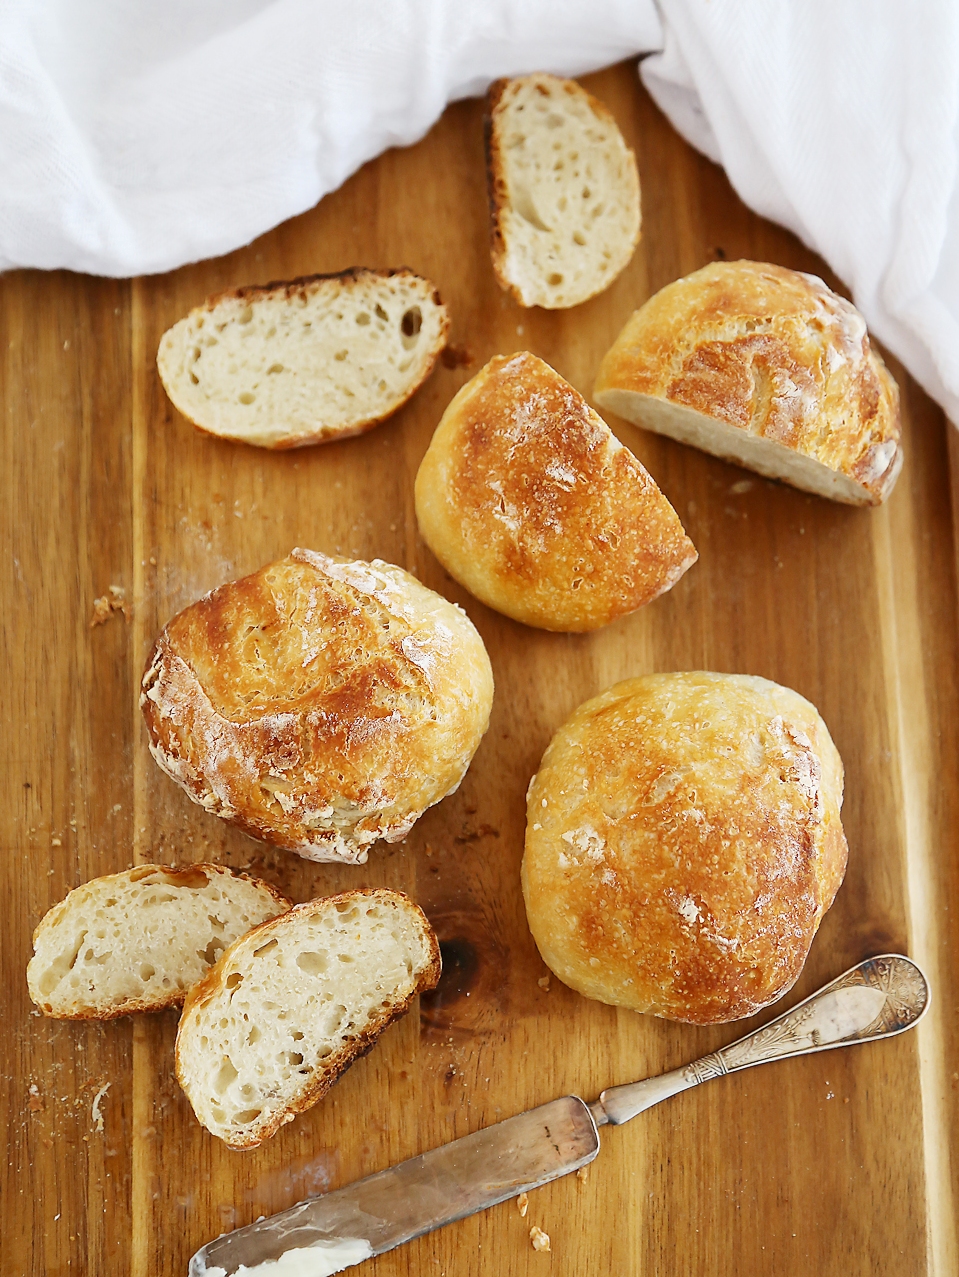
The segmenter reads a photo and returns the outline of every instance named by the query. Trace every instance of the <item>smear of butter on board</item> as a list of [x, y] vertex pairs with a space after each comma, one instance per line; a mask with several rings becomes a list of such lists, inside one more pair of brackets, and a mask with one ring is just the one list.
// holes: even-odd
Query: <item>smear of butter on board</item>
[[[344, 1239], [329, 1243], [320, 1243], [307, 1247], [292, 1248], [281, 1255], [279, 1259], [267, 1261], [250, 1267], [242, 1265], [233, 1272], [232, 1277], [330, 1277], [373, 1256], [373, 1250], [365, 1239]], [[224, 1268], [217, 1266], [203, 1268], [199, 1277], [231, 1277]]]

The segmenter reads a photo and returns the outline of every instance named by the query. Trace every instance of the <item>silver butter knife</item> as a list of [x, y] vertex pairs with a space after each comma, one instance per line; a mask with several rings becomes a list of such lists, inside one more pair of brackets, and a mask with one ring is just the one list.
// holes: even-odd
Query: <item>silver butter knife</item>
[[766, 1062], [893, 1036], [916, 1024], [929, 1004], [929, 985], [918, 965], [902, 955], [880, 955], [860, 963], [778, 1018], [731, 1044], [684, 1067], [653, 1078], [609, 1088], [591, 1105], [573, 1094], [515, 1116], [354, 1183], [217, 1238], [200, 1249], [190, 1261], [189, 1277], [327, 1277], [426, 1233], [582, 1168], [596, 1157], [600, 1147], [598, 1127], [620, 1124], [667, 1098], [710, 1079]]

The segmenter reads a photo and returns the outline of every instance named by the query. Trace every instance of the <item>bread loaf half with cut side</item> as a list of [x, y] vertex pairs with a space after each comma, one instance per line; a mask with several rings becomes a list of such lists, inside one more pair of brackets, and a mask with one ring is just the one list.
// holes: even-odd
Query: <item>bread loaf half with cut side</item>
[[402, 893], [368, 888], [306, 903], [259, 927], [239, 940], [189, 996], [181, 1019], [176, 1042], [176, 1074], [201, 1124], [233, 1148], [254, 1148], [303, 1111], [315, 1104], [355, 1060], [370, 1050], [384, 1029], [407, 1011], [416, 995], [436, 986], [441, 972], [440, 945], [422, 910]]
[[450, 320], [434, 284], [406, 269], [383, 272], [356, 268], [334, 275], [319, 275], [235, 290], [211, 298], [168, 330], [161, 339], [156, 362], [163, 385], [175, 407], [197, 427], [214, 435], [274, 449], [292, 448], [356, 435], [376, 425], [400, 408], [427, 378], [446, 342]]
[[527, 351], [495, 357], [452, 399], [434, 434], [415, 481], [415, 509], [422, 536], [447, 571], [485, 604], [527, 625], [555, 631], [590, 631], [624, 616], [669, 590], [695, 562], [698, 554], [671, 505], [650, 474], [576, 390], [545, 362]]
[[495, 82], [489, 89], [485, 125], [491, 228], [491, 256], [498, 282], [522, 305], [553, 309], [573, 307], [605, 289], [630, 261], [640, 234], [640, 189], [635, 159], [609, 110], [575, 82], [543, 73]]
[[269, 884], [221, 865], [203, 864], [175, 867], [151, 864], [87, 881], [47, 912], [33, 935], [34, 953], [26, 969], [30, 997], [46, 1016], [70, 1019], [109, 1019], [134, 1012], [153, 1011], [179, 1004], [228, 946], [251, 928], [290, 908], [290, 901]]
[[898, 388], [870, 343], [863, 318], [855, 308], [817, 277], [761, 262], [715, 262], [663, 288], [633, 314], [602, 362], [593, 393], [600, 406], [630, 421], [806, 491], [852, 505], [878, 505], [890, 495], [902, 465]]

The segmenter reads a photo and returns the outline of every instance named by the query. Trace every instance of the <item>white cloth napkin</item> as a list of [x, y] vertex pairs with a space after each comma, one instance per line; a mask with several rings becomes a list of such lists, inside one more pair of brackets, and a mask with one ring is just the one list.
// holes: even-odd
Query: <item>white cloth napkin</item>
[[163, 6], [136, 5], [127, 0], [3, 0], [0, 4], [0, 271], [15, 266], [62, 267], [113, 276], [155, 272], [230, 250], [310, 206], [385, 147], [411, 143], [424, 134], [451, 100], [480, 92], [497, 76], [539, 69], [577, 75], [634, 54], [655, 53], [642, 64], [645, 84], [682, 134], [725, 168], [738, 192], [754, 209], [796, 231], [846, 281], [870, 326], [955, 420], [959, 421], [959, 10], [952, 0], [776, 0], [642, 0], [167, 0]]

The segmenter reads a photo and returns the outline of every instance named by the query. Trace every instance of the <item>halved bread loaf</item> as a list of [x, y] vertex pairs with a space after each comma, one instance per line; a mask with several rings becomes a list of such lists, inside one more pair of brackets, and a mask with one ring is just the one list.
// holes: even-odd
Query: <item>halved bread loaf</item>
[[590, 631], [647, 603], [673, 586], [698, 557], [672, 506], [646, 470], [572, 386], [542, 360], [526, 351], [493, 358], [452, 400], [439, 424], [415, 480], [415, 508], [422, 536], [449, 573], [487, 605], [525, 624], [556, 631]]
[[381, 561], [352, 561], [297, 548], [288, 557], [216, 589], [175, 616], [159, 636], [142, 679], [141, 704], [155, 761], [200, 806], [254, 835], [315, 860], [363, 863], [375, 840], [401, 841], [426, 809], [458, 788], [488, 724], [493, 691], [492, 669], [481, 638], [465, 613], [398, 567]]
[[146, 865], [87, 881], [47, 912], [33, 935], [34, 953], [26, 969], [30, 997], [47, 1016], [70, 1019], [108, 1019], [135, 1012], [152, 1011], [181, 1003], [190, 988], [204, 976], [226, 948], [252, 927], [290, 908], [290, 902], [269, 884], [219, 865], [198, 864], [181, 867]]
[[769, 264], [743, 261], [714, 263], [664, 288], [634, 313], [603, 360], [594, 389], [598, 404], [630, 421], [809, 492], [854, 505], [877, 505], [891, 494], [902, 464], [898, 388], [869, 341], [864, 320], [855, 308], [816, 277]]
[[291, 448], [359, 434], [382, 421], [404, 404], [427, 378], [446, 342], [449, 318], [433, 284], [406, 269], [384, 272], [356, 268], [336, 275], [320, 275], [232, 291], [210, 298], [162, 336], [156, 361], [164, 388], [177, 409], [200, 429], [219, 436], [270, 448]]
[[400, 892], [367, 888], [303, 904], [247, 934], [232, 947], [187, 999], [176, 1038], [176, 1073], [201, 1124], [233, 1148], [253, 1148], [320, 1099], [352, 1062], [368, 1051], [385, 1028], [408, 1010], [416, 995], [437, 985], [442, 965], [437, 938], [421, 909]]
[[608, 109], [574, 82], [543, 73], [495, 82], [489, 89], [485, 122], [493, 268], [500, 283], [521, 305], [560, 309], [574, 306], [605, 289], [629, 262], [640, 234], [640, 191], [635, 158]]

